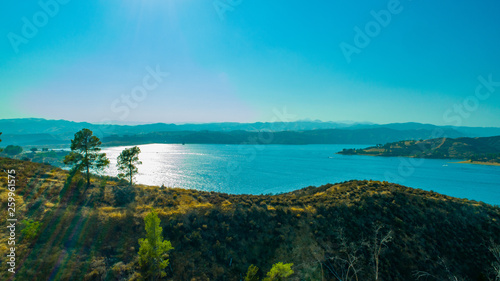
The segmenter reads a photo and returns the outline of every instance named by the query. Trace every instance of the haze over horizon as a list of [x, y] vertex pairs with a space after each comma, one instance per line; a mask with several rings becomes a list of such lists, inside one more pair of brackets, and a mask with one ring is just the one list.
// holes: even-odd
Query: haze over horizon
[[[306, 119], [289, 120], [285, 122], [278, 120], [248, 122], [234, 122], [230, 121], [216, 122], [164, 122], [160, 121], [156, 122], [135, 122], [131, 121], [109, 120], [105, 122], [80, 121], [61, 119], [49, 119], [34, 117], [28, 117], [26, 118], [2, 118], [0, 121], [18, 120], [24, 122], [30, 120], [60, 121], [80, 123], [88, 123], [94, 125], [108, 125], [131, 126], [152, 125], [159, 124], [183, 126], [184, 125], [203, 125], [228, 124], [239, 124], [243, 125], [247, 124], [268, 123], [299, 123], [303, 122], [306, 123], [331, 124], [335, 127], [324, 127], [327, 128], [335, 128], [342, 129], [360, 125], [365, 128], [381, 126], [382, 127], [390, 125], [404, 125], [399, 129], [403, 129], [406, 124], [408, 129], [413, 127], [415, 125], [422, 128], [429, 126], [463, 128], [485, 128], [500, 129], [500, 126], [460, 126], [446, 125], [442, 126], [430, 123], [408, 122], [375, 123], [367, 121], [361, 122], [347, 120], [329, 121]], [[335, 126], [339, 124], [339, 128]]]
[[[478, 3], [399, 1], [332, 2], [306, 5], [303, 1], [242, 1], [226, 10], [221, 10], [220, 1], [187, 1], [175, 0], [83, 2], [41, 0], [46, 6], [37, 3], [8, 3], [0, 13], [2, 17], [0, 48], [0, 119], [31, 117], [100, 123], [110, 121], [128, 123], [158, 123], [263, 122], [280, 121], [278, 115], [286, 111], [292, 121], [308, 119], [329, 121], [348, 120], [381, 124], [415, 122], [439, 125], [455, 125], [485, 127], [500, 127], [500, 55], [499, 2], [491, 0]], [[366, 27], [381, 22], [363, 47], [359, 46], [359, 29], [366, 33]], [[348, 44], [358, 51], [346, 56], [345, 48]], [[382, 18], [390, 11], [390, 18]]]

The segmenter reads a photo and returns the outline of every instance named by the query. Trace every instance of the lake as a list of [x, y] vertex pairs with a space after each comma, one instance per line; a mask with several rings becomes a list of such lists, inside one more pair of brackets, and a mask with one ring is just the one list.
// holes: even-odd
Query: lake
[[[452, 163], [458, 160], [424, 159], [339, 155], [335, 153], [345, 148], [364, 148], [371, 145], [218, 145], [200, 144], [196, 145], [164, 144], [139, 145], [141, 152], [139, 157], [143, 164], [139, 166], [139, 173], [136, 177], [136, 182], [143, 184], [222, 192], [234, 194], [262, 194], [287, 192], [312, 185], [316, 186], [355, 179], [362, 180], [376, 180], [394, 182], [410, 187], [431, 190], [451, 196], [481, 201], [500, 206], [500, 166], [493, 166]], [[106, 147], [102, 149], [110, 159], [111, 164], [104, 174], [117, 176], [116, 158], [125, 147]]]

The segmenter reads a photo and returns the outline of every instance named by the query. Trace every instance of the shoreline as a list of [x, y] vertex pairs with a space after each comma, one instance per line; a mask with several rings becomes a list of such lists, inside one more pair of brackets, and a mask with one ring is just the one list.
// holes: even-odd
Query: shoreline
[[[423, 157], [405, 156], [401, 155], [397, 156], [388, 156], [384, 155], [368, 154], [347, 154], [337, 153], [335, 154], [344, 155], [364, 156], [383, 157], [400, 157], [411, 158], [430, 159], [439, 159], [443, 160], [443, 158], [435, 158]], [[474, 161], [472, 162], [468, 160], [461, 160], [463, 161], [453, 162], [447, 162], [449, 163], [468, 164], [482, 165], [493, 166], [500, 166], [500, 163], [490, 162], [478, 161]], [[448, 159], [451, 160], [456, 160], [454, 159]]]
[[467, 161], [451, 162], [449, 163], [471, 164], [482, 165], [495, 166], [500, 166], [500, 163], [488, 162], [477, 161], [473, 161], [465, 160]]

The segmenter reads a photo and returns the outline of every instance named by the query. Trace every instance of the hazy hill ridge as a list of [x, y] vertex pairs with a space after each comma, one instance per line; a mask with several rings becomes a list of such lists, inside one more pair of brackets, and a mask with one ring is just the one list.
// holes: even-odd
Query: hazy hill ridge
[[[280, 131], [271, 133], [267, 132], [233, 131], [226, 132], [220, 131], [188, 131], [160, 132], [144, 134], [119, 136], [117, 135], [105, 137], [102, 140], [105, 145], [131, 145], [153, 143], [218, 144], [296, 144], [300, 145], [305, 144], [361, 144], [384, 143], [402, 139], [419, 139], [432, 136], [433, 131], [429, 130], [397, 130], [385, 128], [381, 128], [369, 129], [323, 129], [303, 131]], [[456, 135], [456, 132], [449, 133]]]
[[[32, 242], [19, 234], [17, 255], [22, 260], [17, 269], [16, 280], [73, 280], [130, 280], [140, 271], [137, 261], [138, 239], [145, 236], [143, 217], [153, 207], [158, 210], [165, 236], [175, 248], [170, 254], [170, 265], [167, 271], [167, 280], [240, 280], [250, 264], [255, 264], [266, 273], [274, 262], [293, 262], [295, 273], [290, 280], [336, 280], [334, 276], [347, 269], [342, 261], [349, 255], [357, 257], [356, 267], [359, 271], [359, 280], [373, 280], [373, 267], [371, 246], [383, 234], [391, 232], [392, 238], [381, 252], [379, 274], [383, 280], [416, 280], [416, 273], [423, 271], [433, 275], [439, 280], [448, 280], [451, 275], [477, 280], [486, 280], [491, 275], [493, 256], [488, 249], [491, 242], [500, 243], [500, 208], [479, 202], [465, 200], [385, 182], [371, 181], [354, 181], [307, 188], [279, 195], [239, 195], [138, 185], [129, 189], [119, 181], [103, 178], [93, 178], [91, 188], [85, 189], [84, 179], [77, 175], [68, 178], [68, 173], [53, 166], [0, 158], [0, 168], [17, 170], [17, 214], [19, 221], [30, 218], [41, 223], [41, 232]], [[6, 173], [0, 173], [0, 197], [6, 206]], [[0, 236], [0, 254], [5, 258], [8, 231], [1, 231]], [[2, 279], [7, 277], [6, 263], [2, 262], [0, 268]], [[7, 209], [1, 208], [0, 216], [5, 218]]]
[[[24, 119], [0, 119], [0, 132], [2, 132], [3, 145], [68, 145], [75, 132], [87, 127], [101, 138], [108, 138], [109, 142], [128, 144], [137, 144], [138, 139], [141, 143], [162, 142], [173, 142], [180, 143], [184, 142], [199, 143], [242, 143], [255, 136], [259, 132], [294, 132], [288, 140], [280, 140], [278, 135], [276, 143], [301, 144], [326, 143], [363, 144], [383, 143], [411, 139], [425, 139], [432, 138], [434, 131], [438, 129], [447, 137], [480, 137], [500, 135], [500, 128], [487, 128], [436, 126], [428, 124], [412, 123], [398, 123], [381, 125], [373, 124], [308, 121], [262, 123], [230, 123], [184, 124], [179, 125], [161, 123], [141, 125], [105, 125], [59, 120], [51, 120], [28, 118]], [[248, 132], [244, 137], [241, 132]], [[134, 141], [127, 140], [130, 136]]]

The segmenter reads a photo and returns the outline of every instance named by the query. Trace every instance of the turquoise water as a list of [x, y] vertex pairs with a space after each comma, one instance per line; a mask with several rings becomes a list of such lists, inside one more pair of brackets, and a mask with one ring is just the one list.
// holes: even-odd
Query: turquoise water
[[[500, 206], [500, 166], [489, 166], [453, 163], [457, 160], [415, 159], [392, 157], [350, 156], [334, 154], [344, 148], [363, 148], [369, 145], [263, 145], [259, 146], [245, 145], [196, 145], [152, 144], [141, 146], [139, 174], [136, 178], [137, 182], [149, 185], [159, 185], [238, 194], [262, 194], [286, 192], [312, 185], [316, 186], [356, 179], [386, 180], [411, 187], [434, 191], [451, 196], [481, 201]], [[116, 158], [124, 147], [109, 147], [104, 149], [111, 161], [111, 167], [105, 172], [109, 175], [116, 175]]]

